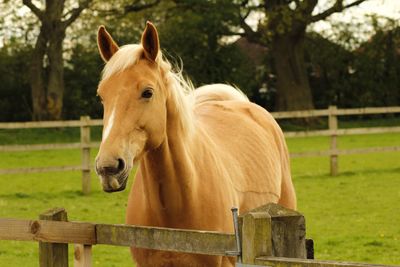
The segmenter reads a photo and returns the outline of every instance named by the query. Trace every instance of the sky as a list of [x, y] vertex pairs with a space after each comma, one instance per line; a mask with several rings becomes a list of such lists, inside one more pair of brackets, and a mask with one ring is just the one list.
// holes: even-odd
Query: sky
[[[358, 6], [355, 6], [348, 9], [343, 12], [331, 15], [327, 21], [322, 21], [314, 24], [312, 28], [318, 31], [325, 30], [330, 28], [330, 24], [329, 21], [335, 22], [340, 21], [350, 22], [354, 20], [359, 21], [364, 19], [366, 15], [370, 14], [374, 14], [400, 20], [400, 0], [368, 0]], [[327, 4], [333, 0], [321, 0], [317, 7], [318, 11], [325, 10], [329, 5]], [[355, 0], [345, 0], [345, 3], [349, 3]]]

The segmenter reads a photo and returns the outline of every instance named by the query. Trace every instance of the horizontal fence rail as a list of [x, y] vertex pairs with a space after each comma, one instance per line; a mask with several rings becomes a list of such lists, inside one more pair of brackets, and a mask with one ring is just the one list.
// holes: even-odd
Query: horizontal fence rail
[[92, 148], [98, 148], [100, 144], [100, 142], [91, 142], [88, 144], [77, 143], [53, 144], [44, 144], [22, 145], [0, 145], [0, 152], [9, 152], [28, 151], [35, 151], [56, 150], [67, 150], [71, 149]]
[[74, 171], [82, 171], [84, 167], [80, 166], [54, 166], [52, 167], [31, 167], [7, 169], [0, 169], [0, 174], [11, 174], [30, 173], [38, 173], [55, 172]]
[[273, 203], [269, 203], [243, 214], [238, 218], [240, 222], [237, 229], [238, 235], [218, 232], [128, 225], [106, 224], [99, 224], [84, 222], [67, 222], [67, 212], [62, 208], [55, 208], [39, 215], [39, 220], [8, 219], [0, 218], [0, 240], [7, 240], [39, 242], [39, 257], [40, 267], [55, 266], [68, 266], [68, 244], [74, 244], [74, 266], [90, 267], [92, 263], [92, 245], [104, 245], [123, 246], [186, 253], [220, 256], [232, 256], [231, 251], [238, 252], [237, 267], [263, 266], [312, 267], [374, 267], [383, 265], [313, 260], [305, 259], [311, 254], [307, 250], [305, 235], [306, 229], [304, 216], [296, 211], [290, 210]]
[[[389, 133], [400, 133], [400, 126], [388, 127], [379, 127], [339, 129], [338, 124], [338, 116], [400, 113], [400, 107], [374, 107], [343, 109], [339, 109], [335, 106], [330, 106], [328, 109], [281, 112], [271, 112], [272, 116], [276, 119], [289, 119], [319, 117], [328, 117], [329, 129], [324, 130], [302, 131], [293, 131], [284, 133], [286, 138], [301, 137], [326, 136], [330, 137], [330, 149], [323, 151], [313, 151], [297, 152], [291, 153], [291, 158], [328, 156], [330, 159], [330, 174], [335, 176], [338, 172], [338, 155], [344, 155], [400, 151], [400, 146], [359, 148], [351, 149], [339, 149], [337, 137], [349, 135]], [[90, 192], [90, 171], [92, 167], [90, 163], [90, 152], [92, 148], [98, 148], [101, 142], [92, 142], [90, 138], [90, 127], [97, 126], [102, 126], [102, 120], [99, 119], [93, 120], [86, 116], [82, 116], [80, 120], [62, 121], [22, 122], [0, 123], [0, 129], [54, 128], [75, 127], [80, 127], [81, 131], [81, 142], [69, 143], [47, 144], [7, 145], [0, 145], [0, 152], [40, 151], [45, 150], [60, 150], [81, 149], [82, 153], [82, 164], [78, 166], [35, 167], [6, 169], [0, 169], [0, 174], [35, 173], [41, 172], [64, 171], [82, 171], [82, 189], [85, 194]]]
[[49, 121], [27, 122], [20, 122], [0, 123], [0, 129], [19, 129], [40, 128], [60, 128], [71, 127], [92, 126], [102, 126], [103, 123], [102, 120], [97, 119], [95, 120], [91, 120], [88, 122], [80, 120], [60, 121]]
[[139, 248], [153, 249], [177, 252], [183, 252], [201, 254], [226, 256], [226, 251], [232, 251], [236, 249], [235, 236], [232, 234], [209, 231], [201, 231], [151, 227], [126, 225], [117, 225], [74, 222], [53, 221], [45, 220], [32, 220], [10, 219], [2, 218], [0, 221], [0, 240], [35, 241], [55, 243], [73, 243], [88, 245], [93, 245], [97, 244], [121, 246], [133, 246]]
[[255, 262], [260, 266], [268, 266], [291, 267], [340, 267], [338, 266], [347, 267], [381, 267], [384, 265], [374, 264], [357, 263], [351, 262], [326, 261], [320, 260], [296, 259], [291, 258], [277, 257], [258, 257]]
[[177, 229], [121, 225], [112, 225], [96, 224], [97, 244], [102, 244], [122, 246], [133, 246], [139, 248], [143, 248], [160, 250], [177, 252], [181, 252], [201, 254], [226, 256], [227, 252], [236, 250], [235, 236], [231, 234], [208, 231], [197, 231]]
[[[364, 115], [379, 114], [396, 113], [400, 113], [400, 107], [396, 106], [391, 107], [373, 107], [359, 108], [337, 109], [332, 110], [328, 109], [315, 110], [293, 111], [275, 112], [271, 112], [272, 116], [277, 119], [287, 119], [300, 118], [315, 117], [319, 117], [333, 115], [337, 116], [350, 115]], [[334, 105], [330, 107], [335, 107]]]

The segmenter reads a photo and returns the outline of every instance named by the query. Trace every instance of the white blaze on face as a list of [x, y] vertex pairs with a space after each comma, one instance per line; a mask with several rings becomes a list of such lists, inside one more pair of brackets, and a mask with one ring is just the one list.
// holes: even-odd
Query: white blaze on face
[[109, 118], [107, 122], [107, 125], [103, 133], [102, 140], [103, 141], [105, 141], [109, 135], [111, 131], [113, 124], [115, 116], [115, 107], [114, 107]]

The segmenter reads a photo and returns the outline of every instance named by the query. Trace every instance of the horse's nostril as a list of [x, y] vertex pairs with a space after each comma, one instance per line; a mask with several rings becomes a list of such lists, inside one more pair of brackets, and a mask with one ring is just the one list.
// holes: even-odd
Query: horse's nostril
[[120, 158], [115, 160], [107, 162], [103, 162], [103, 164], [97, 163], [96, 165], [96, 169], [97, 173], [103, 176], [114, 175], [116, 175], [122, 172], [125, 168], [125, 161], [122, 159]]
[[125, 167], [125, 163], [123, 159], [119, 158], [118, 161], [118, 170], [119, 172], [123, 171]]

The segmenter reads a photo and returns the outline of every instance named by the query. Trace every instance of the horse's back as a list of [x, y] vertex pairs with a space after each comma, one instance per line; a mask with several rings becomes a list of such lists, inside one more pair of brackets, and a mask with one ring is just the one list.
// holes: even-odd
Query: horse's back
[[212, 144], [221, 156], [219, 158], [229, 174], [228, 179], [239, 200], [242, 212], [270, 202], [279, 203], [289, 208], [296, 209], [295, 193], [291, 179], [288, 153], [283, 134], [279, 126], [271, 115], [261, 107], [246, 100], [213, 100], [198, 102], [195, 109], [196, 118], [213, 144]]
[[248, 99], [246, 95], [245, 95], [239, 90], [231, 86], [224, 84], [212, 84], [210, 85], [205, 85], [198, 88], [193, 92], [195, 99], [195, 104], [199, 104], [203, 103], [207, 101], [230, 101], [228, 100], [246, 101], [247, 103]]

